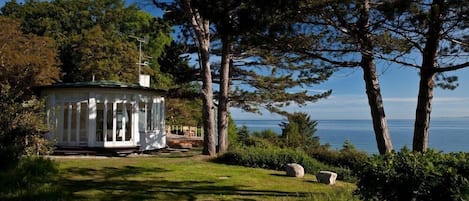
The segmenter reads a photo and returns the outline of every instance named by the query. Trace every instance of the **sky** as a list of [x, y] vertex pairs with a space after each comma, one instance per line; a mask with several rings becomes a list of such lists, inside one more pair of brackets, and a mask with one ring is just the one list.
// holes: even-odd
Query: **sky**
[[[333, 91], [331, 96], [315, 103], [311, 103], [302, 107], [294, 106], [287, 108], [293, 112], [305, 112], [309, 114], [312, 119], [322, 120], [329, 119], [371, 119], [371, 115], [365, 90], [365, 84], [362, 78], [363, 74], [362, 69], [358, 68], [354, 70], [342, 70], [333, 75], [329, 80], [322, 84], [309, 89], [319, 91], [331, 89]], [[400, 66], [386, 66], [386, 71], [381, 73], [379, 77], [385, 112], [388, 119], [414, 119], [418, 92], [419, 79], [417, 70], [408, 68], [399, 67]], [[434, 95], [432, 113], [432, 118], [446, 118], [469, 117], [469, 69], [463, 69], [449, 74], [459, 76], [459, 87], [454, 90], [444, 90], [437, 88]], [[244, 112], [238, 109], [231, 109], [233, 118], [237, 120], [254, 119], [284, 119], [280, 116], [272, 114], [267, 112], [263, 115], [256, 115]]]
[[[309, 103], [302, 107], [295, 106], [291, 106], [286, 109], [292, 112], [305, 112], [309, 114], [312, 119], [320, 120], [329, 119], [371, 119], [370, 111], [367, 100], [364, 82], [362, 78], [363, 74], [361, 68], [355, 69], [345, 69], [336, 73], [327, 81], [322, 84], [306, 89], [312, 91], [319, 91], [332, 90], [332, 95], [326, 99], [321, 100], [315, 103]], [[382, 95], [384, 104], [385, 112], [388, 119], [414, 119], [417, 99], [419, 80], [417, 69], [403, 67], [377, 62]], [[432, 108], [432, 118], [446, 118], [469, 117], [469, 69], [463, 69], [446, 74], [449, 75], [458, 75], [458, 79], [459, 87], [454, 90], [443, 90], [438, 88], [435, 90]], [[259, 120], [284, 119], [280, 116], [264, 111], [262, 115], [244, 112], [236, 108], [231, 108], [232, 117], [236, 120]], [[127, 5], [137, 1], [142, 9], [156, 16], [161, 16], [161, 10], [157, 10], [150, 4], [140, 4], [144, 2], [150, 3], [150, 0], [141, 1], [133, 0], [126, 0]], [[0, 8], [5, 2], [5, 0], [0, 0]], [[466, 62], [469, 58], [465, 58]]]

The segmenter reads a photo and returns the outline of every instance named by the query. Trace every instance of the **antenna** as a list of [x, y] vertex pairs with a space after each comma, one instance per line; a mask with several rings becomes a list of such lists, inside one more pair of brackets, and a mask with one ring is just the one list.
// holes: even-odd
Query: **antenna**
[[141, 70], [141, 66], [144, 65], [148, 65], [148, 62], [144, 63], [142, 63], [143, 58], [142, 47], [142, 43], [148, 43], [149, 41], [149, 37], [147, 36], [143, 37], [143, 38], [131, 35], [128, 36], [131, 38], [137, 39], [137, 40], [139, 43], [139, 59], [138, 64], [137, 62], [139, 68], [138, 71], [138, 75], [140, 78]]

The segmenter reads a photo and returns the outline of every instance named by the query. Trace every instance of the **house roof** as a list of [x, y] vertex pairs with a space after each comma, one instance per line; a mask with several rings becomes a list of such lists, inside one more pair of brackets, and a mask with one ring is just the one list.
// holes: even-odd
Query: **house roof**
[[148, 87], [144, 87], [137, 84], [133, 84], [114, 81], [104, 80], [100, 80], [102, 81], [81, 82], [67, 83], [55, 83], [51, 85], [47, 85], [36, 87], [39, 89], [43, 89], [64, 88], [104, 88], [125, 89], [133, 89], [150, 91], [162, 93], [166, 93], [168, 91], [160, 89], [155, 89]]

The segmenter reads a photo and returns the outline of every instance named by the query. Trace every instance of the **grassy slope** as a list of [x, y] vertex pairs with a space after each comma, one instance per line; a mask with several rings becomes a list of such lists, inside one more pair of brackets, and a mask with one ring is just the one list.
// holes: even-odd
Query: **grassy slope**
[[285, 177], [284, 172], [219, 164], [208, 162], [200, 156], [184, 155], [167, 155], [169, 156], [145, 157], [109, 158], [98, 159], [94, 158], [69, 159], [56, 158], [60, 165], [61, 178], [59, 182], [64, 190], [64, 199], [83, 200], [203, 200], [350, 200], [354, 185], [347, 183], [339, 182], [334, 186], [329, 186], [317, 183], [314, 176], [306, 175], [304, 179]]

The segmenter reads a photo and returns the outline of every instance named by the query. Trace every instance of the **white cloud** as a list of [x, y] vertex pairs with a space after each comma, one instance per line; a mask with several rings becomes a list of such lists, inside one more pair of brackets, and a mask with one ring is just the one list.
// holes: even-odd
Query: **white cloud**
[[[301, 107], [294, 105], [285, 108], [289, 111], [294, 112], [305, 112], [311, 115], [312, 119], [370, 119], [371, 117], [367, 98], [363, 95], [335, 95], [325, 99]], [[469, 98], [465, 97], [435, 97], [433, 101], [432, 114], [432, 118], [445, 117], [456, 117], [469, 116]], [[415, 97], [392, 97], [383, 99], [385, 112], [388, 119], [412, 119], [415, 117], [415, 113], [417, 98]], [[241, 111], [232, 110], [233, 117], [236, 119], [282, 119], [281, 116], [265, 112], [264, 115], [260, 115], [240, 112]]]

